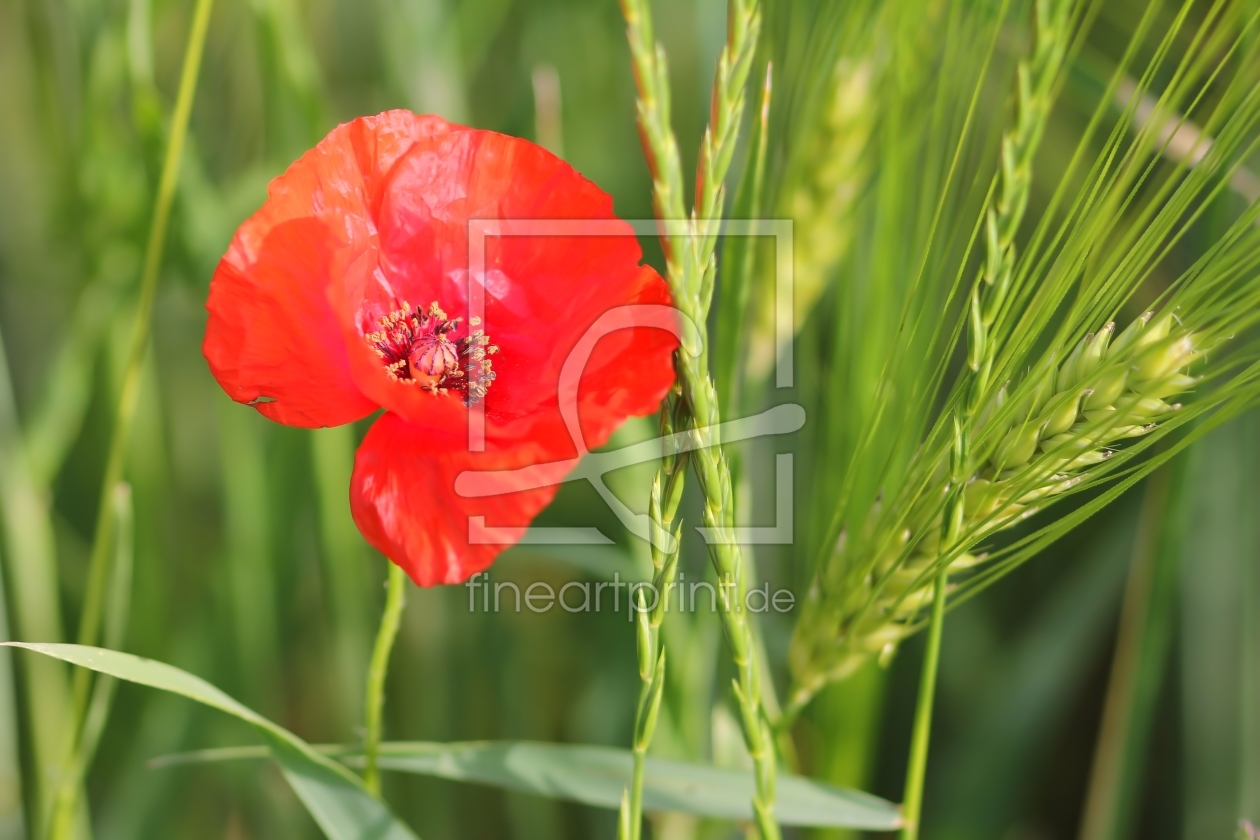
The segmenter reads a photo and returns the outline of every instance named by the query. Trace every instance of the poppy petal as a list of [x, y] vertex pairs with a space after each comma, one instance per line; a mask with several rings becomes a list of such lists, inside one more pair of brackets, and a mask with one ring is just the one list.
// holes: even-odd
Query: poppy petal
[[408, 423], [396, 414], [386, 413], [373, 425], [357, 451], [350, 492], [351, 511], [357, 525], [369, 543], [402, 568], [420, 586], [457, 583], [488, 567], [507, 544], [478, 537], [482, 524], [493, 529], [523, 529], [554, 498], [556, 485], [515, 489], [509, 480], [501, 494], [471, 498], [460, 497], [454, 490], [456, 477], [465, 471], [512, 470], [526, 465], [553, 460], [536, 446], [525, 445], [476, 454], [462, 447], [435, 448], [422, 428]]
[[354, 386], [342, 337], [323, 291], [331, 254], [323, 223], [314, 218], [288, 220], [272, 229], [261, 246], [258, 259], [245, 271], [226, 258], [220, 262], [211, 285], [207, 306], [209, 318], [203, 351], [213, 374], [232, 399], [255, 406], [264, 416], [287, 425], [312, 428], [350, 423], [371, 413], [377, 406]]
[[[560, 372], [569, 354], [591, 325], [613, 307], [646, 302], [669, 304], [665, 283], [653, 270], [639, 266], [641, 251], [631, 226], [615, 218], [611, 198], [566, 163], [533, 143], [492, 132], [469, 130], [421, 138], [396, 162], [381, 190], [376, 221], [379, 245], [376, 262], [341, 278], [333, 294], [350, 355], [350, 369], [359, 388], [373, 400], [441, 440], [460, 440], [467, 432], [461, 393], [434, 394], [392, 377], [361, 335], [402, 300], [423, 307], [435, 301], [450, 315], [468, 318], [469, 281], [482, 287], [485, 303], [481, 328], [500, 351], [493, 359], [496, 378], [484, 401], [487, 438], [503, 441], [528, 437], [536, 427], [555, 425]], [[597, 446], [627, 415], [651, 412], [673, 379], [671, 354], [677, 342], [662, 330], [637, 329], [617, 332], [601, 341], [588, 370], [605, 372], [601, 387], [584, 387], [583, 405], [608, 415], [589, 422]], [[596, 221], [600, 235], [558, 228], [529, 235], [490, 236], [485, 240], [485, 276], [469, 276], [469, 221], [526, 219]], [[616, 373], [625, 356], [633, 356], [634, 376]]]
[[270, 184], [268, 201], [238, 231], [212, 279], [208, 303], [209, 316], [203, 350], [214, 376], [234, 400], [253, 405], [269, 418], [288, 425], [310, 427], [336, 425], [361, 419], [378, 406], [355, 385], [342, 333], [328, 299], [332, 279], [343, 277], [364, 254], [374, 258], [376, 205], [390, 168], [418, 139], [459, 129], [436, 117], [420, 117], [405, 111], [393, 111], [341, 125]]

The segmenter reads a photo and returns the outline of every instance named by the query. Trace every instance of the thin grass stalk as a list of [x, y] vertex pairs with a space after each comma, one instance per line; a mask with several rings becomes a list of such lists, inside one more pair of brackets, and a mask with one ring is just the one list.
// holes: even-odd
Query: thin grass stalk
[[[134, 521], [131, 486], [121, 481], [111, 496], [110, 511], [115, 520], [113, 555], [111, 577], [104, 615], [104, 643], [107, 648], [120, 649], [124, 643], [129, 611], [134, 559]], [[65, 797], [72, 791], [81, 790], [85, 774], [90, 767], [109, 716], [117, 683], [115, 677], [103, 675], [92, 683], [92, 693], [75, 762], [62, 770], [68, 781], [58, 789], [58, 797]], [[48, 832], [54, 837], [73, 836], [82, 814], [74, 801], [64, 802], [59, 798], [54, 807], [54, 820]]]
[[[103, 479], [77, 643], [94, 646], [99, 636], [108, 585], [116, 522], [110, 498], [121, 481], [140, 388], [143, 360], [149, 343], [151, 319], [174, 196], [212, 8], [214, 0], [197, 0], [189, 33], [167, 149], [163, 163], [145, 255], [125, 370], [116, 409]], [[91, 671], [78, 669], [74, 683], [74, 714], [71, 728], [73, 745], [68, 767], [77, 767], [81, 762], [81, 736], [90, 693]], [[77, 787], [63, 780], [50, 826], [68, 825], [69, 819], [58, 814], [77, 807]], [[52, 833], [54, 840], [66, 837], [68, 833]]]
[[715, 431], [720, 421], [719, 399], [709, 373], [706, 325], [716, 271], [714, 251], [724, 203], [724, 183], [743, 116], [746, 84], [760, 28], [760, 10], [755, 0], [733, 0], [728, 7], [727, 41], [720, 56], [713, 91], [710, 121], [702, 142], [696, 181], [696, 201], [689, 225], [684, 222], [682, 178], [678, 149], [670, 124], [667, 71], [664, 53], [652, 34], [650, 11], [646, 0], [622, 0], [639, 97], [638, 116], [645, 153], [653, 176], [655, 209], [663, 227], [668, 279], [675, 305], [701, 332], [700, 348], [684, 348], [675, 357], [684, 399], [700, 446], [691, 456], [704, 500], [704, 520], [713, 537], [708, 550], [725, 597], [719, 599], [722, 622], [738, 675], [734, 684], [748, 750], [753, 759], [756, 788], [753, 803], [755, 822], [764, 840], [778, 840], [781, 834], [772, 814], [777, 763], [771, 731], [762, 706], [761, 674], [752, 627], [741, 605], [747, 586], [741, 550], [732, 537], [735, 510], [730, 470]]
[[[13, 658], [10, 649], [6, 648], [0, 654], [0, 788], [6, 792], [0, 799], [0, 825], [10, 826], [14, 838], [26, 835], [26, 822], [23, 804], [23, 785], [19, 747], [21, 727], [14, 680]], [[7, 606], [7, 596], [2, 552], [0, 552], [0, 639], [7, 641], [13, 639], [9, 626]]]
[[[674, 524], [684, 485], [688, 454], [666, 451], [654, 480], [650, 497], [649, 516], [654, 535], [651, 545], [653, 571], [652, 584], [656, 597], [651, 611], [647, 607], [642, 588], [637, 590], [636, 641], [641, 685], [636, 710], [632, 749], [634, 761], [631, 788], [622, 805], [627, 809], [618, 822], [626, 833], [619, 833], [620, 840], [639, 840], [642, 830], [642, 803], [646, 755], [654, 735], [664, 690], [666, 661], [662, 635], [662, 627], [667, 601], [677, 575], [678, 555], [681, 539], [681, 522]], [[686, 418], [681, 395], [671, 392], [661, 410], [660, 427], [662, 439], [667, 440]]]
[[1177, 507], [1170, 499], [1181, 492], [1185, 459], [1154, 472], [1147, 480], [1137, 538], [1134, 546], [1098, 740], [1095, 749], [1079, 840], [1121, 840], [1131, 836], [1138, 792], [1146, 765], [1144, 757], [1168, 659], [1176, 595], [1178, 519], [1167, 514]]
[[381, 741], [385, 683], [388, 671], [390, 656], [398, 631], [405, 600], [406, 577], [401, 567], [391, 562], [389, 568], [386, 602], [372, 654], [366, 683], [365, 700], [364, 784], [370, 793], [379, 798], [381, 785], [378, 764], [379, 748]]
[[[129, 621], [135, 556], [133, 495], [131, 486], [125, 481], [118, 485], [111, 501], [117, 521], [115, 543], [114, 560], [104, 620], [103, 642], [106, 648], [121, 650], [125, 644]], [[117, 680], [111, 677], [102, 677], [95, 684], [84, 731], [82, 752], [85, 766], [90, 766], [107, 722]]]
[[[55, 542], [46, 489], [32, 474], [18, 420], [6, 351], [0, 335], [0, 514], [4, 539], [4, 558], [15, 639], [61, 641], [62, 626], [56, 567]], [[70, 683], [66, 670], [59, 662], [31, 662], [26, 666], [21, 687], [26, 700], [24, 718], [30, 753], [26, 792], [28, 830], [32, 836], [42, 836], [55, 796], [60, 770], [69, 746], [64, 724], [71, 708]]]
[[920, 831], [923, 791], [931, 729], [932, 710], [938, 670], [946, 601], [947, 571], [943, 569], [935, 581], [932, 614], [926, 645], [916, 706], [913, 731], [902, 804], [904, 825], [900, 840], [917, 840]]

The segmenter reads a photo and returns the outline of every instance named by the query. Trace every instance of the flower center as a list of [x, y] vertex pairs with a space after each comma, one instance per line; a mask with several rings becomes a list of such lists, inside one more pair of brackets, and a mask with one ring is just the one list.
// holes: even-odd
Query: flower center
[[[471, 404], [483, 398], [495, 377], [489, 356], [498, 351], [481, 329], [473, 329], [460, 338], [462, 318], [449, 319], [435, 300], [424, 312], [403, 301], [397, 308], [378, 320], [379, 330], [365, 334], [366, 341], [383, 360], [386, 371], [395, 381], [417, 386], [436, 395], [454, 391], [463, 392], [465, 403]], [[469, 319], [469, 328], [479, 327], [480, 318]]]

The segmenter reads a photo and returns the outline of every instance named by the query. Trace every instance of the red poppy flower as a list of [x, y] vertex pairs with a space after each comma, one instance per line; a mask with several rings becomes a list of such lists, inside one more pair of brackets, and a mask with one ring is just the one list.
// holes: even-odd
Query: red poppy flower
[[[265, 205], [240, 227], [211, 282], [204, 352], [215, 378], [232, 398], [285, 425], [314, 428], [354, 422], [384, 408], [358, 450], [350, 491], [352, 513], [366, 539], [422, 585], [458, 582], [487, 567], [503, 546], [469, 543], [469, 518], [483, 516], [486, 526], [521, 528], [551, 501], [554, 485], [467, 499], [454, 493], [455, 477], [467, 470], [504, 470], [574, 458], [579, 454], [561, 418], [558, 394], [560, 367], [589, 326], [611, 309], [630, 304], [669, 304], [668, 289], [655, 270], [639, 264], [641, 252], [627, 224], [615, 221], [610, 198], [561, 160], [528, 141], [450, 124], [436, 117], [393, 111], [341, 125], [273, 182]], [[627, 416], [652, 413], [674, 380], [671, 355], [677, 344], [671, 332], [639, 326], [600, 338], [579, 380], [578, 417], [586, 446], [598, 447]], [[487, 238], [484, 276], [469, 276], [469, 221], [475, 219], [612, 219], [622, 236], [504, 236]], [[467, 444], [469, 405], [484, 408], [484, 451], [470, 452]], [[483, 323], [468, 315], [469, 283], [484, 291]]]

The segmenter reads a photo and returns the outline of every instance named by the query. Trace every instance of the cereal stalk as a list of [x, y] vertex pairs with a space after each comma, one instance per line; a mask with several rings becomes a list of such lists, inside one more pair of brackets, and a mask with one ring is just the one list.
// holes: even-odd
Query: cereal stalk
[[[1037, 28], [1032, 55], [1019, 63], [1016, 123], [1002, 136], [999, 198], [985, 215], [985, 263], [970, 296], [967, 321], [968, 367], [963, 396], [954, 411], [954, 442], [949, 464], [939, 470], [944, 481], [943, 510], [936, 506], [943, 500], [933, 499], [932, 517], [940, 517], [939, 528], [928, 521], [921, 523], [926, 530], [905, 529], [900, 545], [892, 538], [891, 565], [876, 563], [875, 573], [844, 588], [840, 605], [825, 597], [817, 584], [809, 593], [793, 647], [795, 683], [783, 720], [789, 723], [823, 684], [846, 675], [869, 654], [870, 644], [889, 653], [899, 640], [905, 611], [916, 615], [933, 597], [927, 586], [935, 575], [975, 561], [963, 551], [963, 538], [967, 535], [966, 496], [984, 492], [974, 490], [977, 417], [998, 350], [989, 330], [1007, 301], [1016, 262], [1014, 238], [1026, 210], [1031, 185], [1032, 163], [1053, 102], [1053, 92], [1070, 40], [1071, 0], [1037, 0]], [[809, 648], [811, 644], [833, 645], [836, 619], [843, 625], [845, 610], [856, 610], [867, 623], [842, 630], [864, 653], [846, 651], [841, 662], [830, 662], [820, 668]], [[997, 450], [1005, 461], [1028, 452], [1024, 462], [1031, 458], [1039, 440], [1027, 441], [1032, 423], [1025, 423]], [[909, 537], [921, 535], [927, 544], [925, 564], [899, 563]], [[893, 596], [892, 614], [882, 612], [884, 594]], [[939, 558], [953, 552], [956, 557], [937, 569]], [[1056, 422], [1055, 435], [1065, 432], [1075, 418], [1074, 413], [1062, 429]], [[1071, 411], [1065, 399], [1054, 407], [1064, 413]], [[937, 587], [936, 598], [945, 599], [948, 587]], [[832, 557], [831, 568], [843, 568], [842, 558]], [[1023, 498], [1001, 500], [1016, 504]], [[896, 573], [897, 581], [884, 580]]]
[[[636, 622], [637, 634], [636, 638], [641, 685], [636, 710], [633, 750], [634, 762], [631, 789], [623, 801], [618, 840], [639, 840], [642, 828], [642, 798], [646, 753], [652, 739], [663, 693], [665, 674], [665, 656], [661, 635], [666, 603], [676, 577], [681, 527], [673, 524], [682, 495], [688, 453], [665, 451], [652, 487], [649, 512], [653, 534], [651, 545], [653, 572], [652, 585], [657, 597], [652, 609], [648, 609], [640, 588]], [[671, 393], [661, 411], [661, 438], [667, 441], [684, 419], [684, 404], [677, 393]]]
[[668, 280], [676, 307], [701, 330], [700, 346], [677, 353], [676, 362], [685, 407], [699, 445], [692, 457], [704, 502], [704, 520], [712, 535], [709, 550], [724, 595], [719, 600], [723, 626], [739, 676], [734, 683], [747, 745], [755, 766], [756, 788], [753, 804], [755, 820], [764, 840], [776, 840], [781, 836], [773, 815], [776, 762], [772, 736], [761, 705], [761, 681], [752, 629], [742, 607], [746, 585], [741, 550], [733, 540], [734, 506], [729, 467], [715, 430], [720, 422], [719, 401], [709, 371], [705, 325], [711, 301], [716, 270], [714, 252], [724, 204], [725, 182], [745, 106], [745, 89], [760, 29], [760, 12], [756, 0], [730, 0], [727, 41], [720, 56], [713, 91], [710, 120], [701, 145], [697, 175], [695, 208], [689, 220], [685, 217], [678, 147], [670, 126], [667, 67], [663, 50], [654, 40], [647, 0], [622, 0], [639, 95], [638, 115], [645, 153], [653, 174], [655, 210], [663, 225]]

